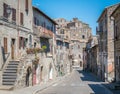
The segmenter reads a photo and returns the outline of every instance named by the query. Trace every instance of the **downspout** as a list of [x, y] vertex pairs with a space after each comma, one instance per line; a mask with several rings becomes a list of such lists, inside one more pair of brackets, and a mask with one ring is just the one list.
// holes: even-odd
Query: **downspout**
[[17, 21], [18, 19], [17, 24], [17, 32], [18, 44], [17, 43], [18, 46], [17, 53], [18, 51], [17, 55], [19, 56], [20, 55], [19, 50], [19, 40], [20, 42], [19, 37], [19, 24], [20, 20], [19, 17], [20, 13], [19, 15], [20, 11], [19, 13], [20, 9], [20, 6], [19, 8], [20, 2], [20, 0], [18, 0], [17, 11], [18, 11], [17, 14]]

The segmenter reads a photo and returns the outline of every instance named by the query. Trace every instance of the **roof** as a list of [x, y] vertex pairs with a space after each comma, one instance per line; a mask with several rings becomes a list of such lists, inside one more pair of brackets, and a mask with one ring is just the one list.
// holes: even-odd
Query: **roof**
[[38, 11], [44, 16], [56, 25], [58, 24], [51, 18], [43, 12], [38, 8], [35, 6], [31, 6]]
[[114, 15], [118, 8], [120, 8], [120, 3], [116, 9], [115, 9], [111, 15], [112, 17]]
[[119, 2], [118, 4], [116, 4], [106, 7], [101, 14], [97, 21], [98, 22], [99, 22], [104, 13], [108, 10], [107, 9], [113, 6], [116, 6], [120, 4]]

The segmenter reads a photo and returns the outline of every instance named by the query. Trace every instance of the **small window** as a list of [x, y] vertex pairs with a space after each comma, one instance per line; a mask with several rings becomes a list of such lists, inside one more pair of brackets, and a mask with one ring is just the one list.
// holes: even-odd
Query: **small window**
[[28, 8], [29, 10], [28, 4], [28, 0], [25, 0], [25, 10], [28, 14]]
[[37, 19], [38, 18], [34, 17], [34, 24], [37, 25]]
[[3, 16], [6, 18], [8, 18], [7, 8], [8, 6], [5, 2], [3, 5]]
[[23, 13], [20, 13], [20, 24], [23, 25], [23, 19], [24, 21], [23, 17]]
[[81, 55], [79, 55], [80, 60], [81, 59]]
[[85, 39], [85, 37], [86, 36], [82, 35], [82, 39]]
[[16, 9], [13, 8], [12, 11], [12, 19], [15, 23], [16, 21]]
[[80, 60], [80, 67], [82, 67], [82, 62]]

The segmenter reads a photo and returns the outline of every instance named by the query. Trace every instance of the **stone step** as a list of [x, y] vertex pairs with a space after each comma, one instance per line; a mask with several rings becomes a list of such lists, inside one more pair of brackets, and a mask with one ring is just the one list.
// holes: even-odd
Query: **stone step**
[[18, 77], [16, 76], [4, 76], [1, 78], [6, 79], [16, 79]]
[[17, 71], [11, 71], [13, 70], [9, 71], [5, 70], [7, 71], [4, 71], [3, 75], [5, 73], [11, 74], [9, 73], [15, 73], [16, 75]]
[[8, 64], [8, 66], [17, 66], [19, 65], [13, 64]]
[[17, 68], [16, 68], [9, 67], [9, 68], [4, 69], [6, 70], [17, 70]]
[[11, 65], [16, 65], [16, 66], [20, 64], [18, 63], [9, 63], [8, 66]]
[[4, 85], [13, 86], [15, 83], [17, 76], [17, 71], [19, 63], [19, 61], [9, 61], [9, 63], [6, 67], [6, 68], [3, 73], [2, 76], [3, 76], [2, 79], [2, 85]]
[[3, 71], [17, 71], [17, 68], [15, 69], [16, 68], [12, 69], [8, 68]]
[[3, 79], [3, 82], [15, 82], [17, 80], [15, 79], [11, 79], [7, 78], [9, 79]]
[[17, 60], [14, 60], [16, 61], [9, 61], [9, 63], [15, 62], [13, 63], [19, 63], [21, 61]]
[[2, 85], [12, 85], [13, 86], [15, 82], [2, 82]]
[[11, 65], [10, 65], [5, 68], [18, 68], [18, 66], [13, 65], [15, 66]]
[[1, 87], [0, 85], [0, 90], [13, 90], [14, 87], [13, 86], [3, 85]]
[[13, 73], [3, 73], [3, 76], [17, 76], [17, 74]]

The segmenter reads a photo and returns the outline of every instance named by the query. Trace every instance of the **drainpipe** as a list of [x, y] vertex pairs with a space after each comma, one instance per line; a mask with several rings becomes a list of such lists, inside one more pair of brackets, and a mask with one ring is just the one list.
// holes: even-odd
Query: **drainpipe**
[[19, 57], [20, 52], [19, 54], [19, 23], [20, 21], [19, 17], [20, 13], [19, 15], [20, 11], [20, 5], [19, 7], [20, 3], [20, 0], [18, 0], [17, 9], [18, 12], [17, 13], [18, 20], [17, 18], [18, 22], [17, 20], [17, 34], [18, 42], [17, 40], [18, 44], [17, 43], [18, 47], [17, 51], [18, 53], [17, 53]]

